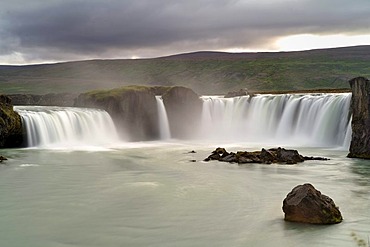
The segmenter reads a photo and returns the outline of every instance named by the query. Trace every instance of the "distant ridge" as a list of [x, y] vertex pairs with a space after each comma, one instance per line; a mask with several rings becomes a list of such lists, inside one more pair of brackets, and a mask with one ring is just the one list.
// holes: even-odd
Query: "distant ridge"
[[322, 54], [333, 56], [337, 56], [341, 54], [348, 56], [363, 57], [370, 57], [370, 45], [364, 45], [362, 46], [355, 46], [345, 47], [329, 48], [315, 49], [299, 51], [291, 51], [269, 52], [251, 52], [233, 53], [229, 52], [209, 51], [201, 51], [185, 53], [172, 55], [163, 57], [159, 57], [159, 59], [223, 59], [246, 59], [269, 58], [289, 58], [314, 55]]
[[233, 53], [210, 51], [200, 51], [155, 58], [137, 59], [105, 59], [56, 63], [18, 66], [0, 65], [0, 89], [2, 93], [27, 93], [40, 94], [64, 92], [84, 92], [96, 89], [112, 88], [127, 85], [162, 85], [166, 86], [179, 85], [191, 87], [200, 94], [220, 94], [245, 88], [251, 91], [281, 91], [349, 88], [348, 81], [354, 77], [359, 76], [370, 77], [370, 45], [362, 46], [345, 47], [302, 51], [284, 52]]

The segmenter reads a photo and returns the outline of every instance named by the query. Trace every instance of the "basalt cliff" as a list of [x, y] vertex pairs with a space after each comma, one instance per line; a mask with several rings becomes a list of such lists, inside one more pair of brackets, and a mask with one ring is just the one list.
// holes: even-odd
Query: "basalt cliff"
[[191, 131], [196, 121], [200, 119], [201, 109], [201, 102], [198, 95], [190, 89], [182, 87], [157, 87], [135, 86], [128, 86], [110, 90], [98, 90], [80, 94], [75, 101], [75, 106], [80, 107], [92, 107], [102, 109], [108, 112], [111, 116], [121, 137], [129, 141], [141, 141], [158, 139], [159, 135], [159, 127], [158, 110], [156, 96], [162, 96], [166, 107], [170, 125], [171, 133], [173, 137], [183, 137], [188, 135]]
[[13, 106], [10, 98], [4, 95], [0, 95], [0, 148], [17, 147], [21, 146], [23, 139], [22, 123], [21, 118], [18, 113], [13, 110]]
[[352, 91], [351, 107], [350, 110], [352, 114], [352, 137], [348, 157], [353, 158], [359, 158], [370, 159], [370, 84], [368, 79], [364, 77], [357, 77], [349, 81]]

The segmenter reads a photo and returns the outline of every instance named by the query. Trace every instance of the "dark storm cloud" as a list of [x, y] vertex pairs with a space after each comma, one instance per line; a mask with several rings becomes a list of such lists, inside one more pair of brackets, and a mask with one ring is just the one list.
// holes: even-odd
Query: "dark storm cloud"
[[370, 33], [370, 0], [364, 0], [248, 0], [212, 0], [190, 0], [184, 1], [162, 0], [93, 0], [87, 1], [58, 0], [44, 1], [38, 0], [22, 1], [6, 0], [0, 3], [0, 54], [5, 55], [17, 52], [30, 59], [74, 59], [78, 57], [94, 57], [114, 55], [118, 53], [123, 56], [142, 51], [155, 55], [175, 53], [181, 51], [220, 49], [231, 47], [267, 47], [275, 38], [290, 34], [311, 33], [325, 34], [338, 33]]

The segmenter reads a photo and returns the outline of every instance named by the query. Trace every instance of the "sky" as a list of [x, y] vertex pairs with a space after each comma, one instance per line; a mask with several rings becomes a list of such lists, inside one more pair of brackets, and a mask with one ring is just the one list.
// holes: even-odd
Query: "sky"
[[183, 0], [41, 0], [0, 0], [0, 64], [28, 64], [93, 59], [144, 58], [165, 56], [174, 54], [201, 51], [252, 52], [263, 51], [283, 51], [302, 50], [360, 45], [370, 45], [370, 0]]

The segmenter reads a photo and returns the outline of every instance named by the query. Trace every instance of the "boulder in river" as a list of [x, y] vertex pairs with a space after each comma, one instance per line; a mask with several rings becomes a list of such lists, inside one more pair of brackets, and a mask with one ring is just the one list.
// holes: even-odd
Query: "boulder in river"
[[294, 188], [286, 197], [283, 202], [283, 211], [285, 214], [285, 220], [295, 222], [317, 224], [334, 224], [342, 222], [343, 218], [339, 209], [331, 198], [325, 195], [321, 194], [321, 192], [315, 189], [313, 185], [306, 183], [308, 184], [299, 185]]

